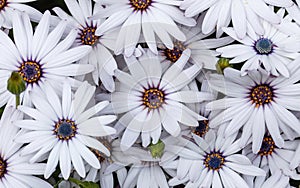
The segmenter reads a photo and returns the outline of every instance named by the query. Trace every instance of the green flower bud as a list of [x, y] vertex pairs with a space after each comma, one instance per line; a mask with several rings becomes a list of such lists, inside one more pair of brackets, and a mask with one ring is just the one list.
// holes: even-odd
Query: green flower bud
[[220, 58], [217, 63], [216, 66], [217, 71], [219, 74], [223, 74], [223, 70], [228, 67], [233, 67], [233, 65], [229, 63], [229, 59], [225, 58]]
[[148, 147], [148, 148], [150, 151], [153, 158], [161, 158], [164, 152], [165, 146], [165, 145], [160, 139], [156, 144], [152, 144], [152, 142]]
[[26, 84], [22, 77], [20, 76], [18, 72], [12, 72], [12, 73], [9, 79], [8, 80], [7, 85], [7, 89], [12, 93], [16, 95], [20, 95], [24, 90], [25, 92], [26, 86]]

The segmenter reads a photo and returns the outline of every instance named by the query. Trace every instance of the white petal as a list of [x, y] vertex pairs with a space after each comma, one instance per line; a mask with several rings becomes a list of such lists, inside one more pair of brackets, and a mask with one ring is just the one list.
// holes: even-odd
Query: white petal
[[99, 161], [93, 153], [84, 145], [75, 138], [75, 139], [71, 140], [75, 143], [73, 143], [77, 150], [80, 154], [83, 159], [90, 165], [94, 168], [98, 169], [100, 168], [100, 164]]
[[243, 174], [247, 175], [256, 176], [265, 176], [265, 171], [259, 168], [252, 165], [246, 165], [236, 164], [231, 162], [227, 162], [226, 165], [227, 166], [234, 170], [235, 171], [236, 171]]
[[63, 177], [66, 181], [69, 177], [71, 172], [71, 163], [70, 154], [68, 146], [68, 143], [65, 141], [63, 141], [59, 151], [60, 155], [59, 154], [60, 158], [59, 159], [60, 163], [59, 161], [60, 165], [60, 169]]
[[72, 141], [70, 141], [69, 144], [70, 155], [72, 162], [73, 165], [76, 171], [80, 176], [84, 178], [86, 176], [86, 172], [84, 166], [83, 161], [80, 155], [77, 150]]
[[46, 169], [44, 175], [44, 176], [47, 180], [55, 170], [58, 163], [60, 151], [61, 145], [63, 143], [59, 142], [55, 146], [50, 153], [48, 158], [47, 163]]
[[94, 106], [90, 108], [81, 114], [79, 116], [76, 120], [77, 123], [79, 124], [85, 121], [100, 111], [106, 107], [109, 103], [108, 101], [104, 101], [100, 102]]
[[110, 152], [109, 149], [96, 139], [94, 138], [82, 135], [77, 135], [78, 139], [85, 145], [91, 148], [93, 148], [103, 153], [107, 156], [110, 156]]

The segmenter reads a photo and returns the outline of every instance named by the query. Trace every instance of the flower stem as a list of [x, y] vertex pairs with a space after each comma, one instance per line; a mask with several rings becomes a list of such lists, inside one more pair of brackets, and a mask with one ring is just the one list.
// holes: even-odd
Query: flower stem
[[20, 95], [18, 94], [16, 94], [16, 109], [19, 104], [20, 106]]

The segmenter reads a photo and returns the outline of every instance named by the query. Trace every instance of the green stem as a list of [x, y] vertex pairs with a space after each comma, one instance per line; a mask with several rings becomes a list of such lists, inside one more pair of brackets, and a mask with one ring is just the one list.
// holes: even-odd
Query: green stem
[[18, 94], [16, 94], [16, 109], [19, 104], [20, 106], [20, 95]]
[[58, 188], [58, 185], [64, 180], [62, 179], [61, 179], [52, 187], [57, 188]]

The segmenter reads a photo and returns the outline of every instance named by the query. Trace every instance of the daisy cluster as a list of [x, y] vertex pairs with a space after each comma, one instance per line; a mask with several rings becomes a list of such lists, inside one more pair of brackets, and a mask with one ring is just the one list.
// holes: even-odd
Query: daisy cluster
[[64, 0], [65, 8], [57, 6], [42, 13], [33, 6], [36, 0], [0, 0], [0, 105], [2, 112], [0, 123], [0, 188], [45, 188], [49, 187], [70, 188], [74, 187], [131, 188], [166, 188], [170, 187], [203, 188], [289, 188], [297, 185], [300, 176], [300, 1], [282, 0]]

